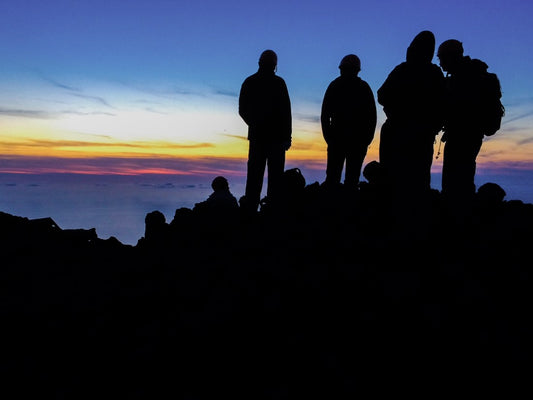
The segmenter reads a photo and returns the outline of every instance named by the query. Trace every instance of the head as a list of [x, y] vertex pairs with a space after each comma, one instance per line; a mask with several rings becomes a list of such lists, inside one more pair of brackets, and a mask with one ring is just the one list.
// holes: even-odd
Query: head
[[374, 160], [366, 164], [366, 165], [363, 170], [363, 175], [368, 182], [371, 183], [379, 183], [381, 180], [383, 172], [382, 171], [382, 167], [381, 165], [378, 161]]
[[406, 60], [409, 62], [426, 63], [431, 63], [434, 55], [435, 47], [435, 39], [434, 34], [430, 31], [423, 31], [417, 34], [410, 44], [407, 50]]
[[445, 41], [439, 46], [437, 56], [439, 59], [441, 68], [446, 72], [453, 73], [456, 69], [463, 57], [463, 52], [464, 52], [462, 43], [459, 41], [454, 39], [450, 39]]
[[277, 54], [272, 50], [264, 50], [260, 56], [258, 63], [260, 68], [270, 70], [275, 70], [277, 65]]
[[340, 68], [341, 75], [347, 73], [351, 74], [354, 73], [357, 75], [361, 69], [361, 65], [359, 57], [354, 54], [348, 54], [342, 59], [339, 65], [339, 70]]
[[211, 183], [212, 188], [215, 192], [220, 191], [229, 190], [229, 186], [228, 182], [226, 178], [222, 176], [217, 176], [217, 177], [213, 179], [212, 184]]
[[487, 182], [479, 187], [476, 193], [477, 199], [482, 203], [488, 205], [495, 205], [503, 202], [506, 195], [505, 191], [502, 187], [495, 183]]

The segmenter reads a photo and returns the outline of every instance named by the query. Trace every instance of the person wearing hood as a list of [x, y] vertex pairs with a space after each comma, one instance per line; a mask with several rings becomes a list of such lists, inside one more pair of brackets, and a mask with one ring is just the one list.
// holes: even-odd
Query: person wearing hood
[[444, 132], [441, 139], [445, 144], [443, 155], [442, 184], [442, 193], [448, 207], [455, 217], [465, 218], [469, 215], [476, 190], [474, 179], [476, 171], [476, 159], [481, 149], [483, 138], [487, 132], [484, 128], [484, 112], [483, 108], [486, 91], [484, 77], [487, 72], [488, 67], [485, 62], [465, 56], [462, 43], [454, 38], [443, 42], [438, 49], [438, 56], [442, 70], [446, 72], [447, 89], [446, 96]]
[[275, 201], [279, 198], [282, 178], [285, 166], [285, 152], [291, 147], [292, 131], [291, 103], [285, 80], [276, 74], [278, 55], [272, 50], [266, 50], [261, 53], [258, 63], [259, 67], [256, 73], [246, 78], [241, 87], [239, 98], [239, 114], [248, 126], [249, 151], [247, 167], [247, 176], [244, 199], [241, 198], [241, 205], [251, 211], [256, 211], [259, 205], [265, 169], [268, 165], [267, 197], [268, 201]]
[[445, 80], [442, 70], [432, 62], [435, 49], [435, 38], [433, 33], [426, 30], [417, 34], [408, 47], [405, 60], [393, 69], [377, 92], [377, 100], [383, 107], [386, 118], [380, 133], [379, 159], [385, 175], [385, 181], [389, 191], [394, 213], [419, 213], [429, 206], [431, 183], [431, 169], [434, 151], [435, 138], [443, 126], [443, 108], [445, 92]]

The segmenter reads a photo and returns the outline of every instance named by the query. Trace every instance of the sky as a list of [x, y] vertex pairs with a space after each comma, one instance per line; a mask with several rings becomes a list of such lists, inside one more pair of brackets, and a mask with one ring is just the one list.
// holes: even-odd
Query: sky
[[[92, 174], [139, 174], [146, 173], [245, 176], [248, 144], [246, 126], [238, 115], [238, 95], [243, 79], [256, 72], [259, 53], [268, 48], [278, 53], [278, 74], [285, 79], [291, 99], [293, 115], [293, 146], [287, 153], [287, 164], [325, 177], [326, 148], [320, 128], [320, 107], [327, 85], [339, 75], [338, 64], [345, 54], [356, 53], [362, 62], [361, 78], [368, 82], [375, 94], [391, 70], [405, 59], [406, 48], [416, 34], [425, 29], [435, 33], [437, 45], [450, 38], [462, 40], [466, 55], [484, 60], [500, 78], [506, 112], [501, 131], [486, 141], [478, 158], [478, 170], [505, 173], [533, 171], [533, 2], [512, 0], [410, 0], [357, 1], [353, 0], [304, 1], [136, 0], [47, 1], [21, 0], [0, 3], [0, 173], [38, 173], [61, 172]], [[379, 131], [385, 117], [378, 103], [378, 126], [366, 160], [378, 159]], [[434, 160], [433, 169], [441, 169], [442, 158]]]

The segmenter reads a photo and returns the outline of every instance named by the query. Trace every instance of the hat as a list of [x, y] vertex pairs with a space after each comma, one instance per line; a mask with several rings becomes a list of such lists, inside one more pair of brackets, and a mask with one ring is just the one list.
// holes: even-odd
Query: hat
[[437, 55], [439, 56], [443, 54], [452, 54], [460, 56], [464, 55], [463, 54], [463, 47], [462, 42], [459, 41], [455, 39], [450, 39], [445, 41], [439, 46]]
[[259, 65], [262, 66], [275, 67], [277, 64], [277, 54], [272, 50], [264, 50], [259, 59]]
[[353, 54], [349, 54], [344, 57], [343, 58], [340, 63], [339, 66], [340, 69], [346, 68], [353, 69], [360, 71], [361, 69], [361, 65], [359, 57]]

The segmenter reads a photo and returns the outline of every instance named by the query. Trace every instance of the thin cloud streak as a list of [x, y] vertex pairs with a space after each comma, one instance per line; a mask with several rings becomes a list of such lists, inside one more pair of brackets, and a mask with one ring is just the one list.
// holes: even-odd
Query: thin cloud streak
[[218, 95], [226, 96], [236, 98], [238, 98], [239, 94], [238, 92], [228, 90], [220, 89], [216, 89], [214, 93]]
[[89, 95], [78, 93], [71, 93], [71, 95], [76, 97], [93, 101], [113, 109], [116, 108], [109, 104], [109, 102], [102, 97]]
[[218, 158], [213, 157], [198, 159], [161, 157], [157, 158], [131, 158], [109, 157], [87, 158], [33, 157], [23, 156], [7, 156], [0, 159], [0, 173], [42, 174], [47, 173], [77, 173], [106, 175], [113, 174], [136, 175], [148, 173], [191, 175], [216, 175], [223, 172], [231, 176], [244, 176], [246, 168], [246, 161], [242, 159]]
[[84, 99], [90, 100], [111, 108], [115, 108], [104, 98], [100, 96], [97, 96], [84, 94], [81, 88], [68, 85], [46, 76], [40, 74], [41, 79], [49, 83], [53, 86], [60, 89], [67, 91], [69, 95]]
[[294, 113], [293, 118], [294, 116], [294, 119], [306, 122], [316, 123], [316, 124], [320, 123], [320, 116], [315, 114], [314, 114]]
[[59, 113], [59, 114], [66, 115], [89, 116], [96, 116], [100, 115], [107, 116], [116, 116], [116, 114], [108, 112], [99, 111], [87, 112], [76, 111], [70, 110], [64, 110], [60, 112]]
[[530, 111], [523, 113], [511, 118], [504, 118], [502, 125], [510, 124], [509, 123], [524, 119], [533, 115], [533, 110], [530, 110]]
[[101, 111], [85, 112], [78, 111], [72, 110], [51, 111], [32, 109], [18, 109], [0, 108], [0, 115], [10, 116], [14, 117], [36, 119], [56, 119], [63, 115], [93, 116], [99, 115], [112, 116], [116, 116], [116, 114]]
[[223, 133], [225, 134], [221, 134], [222, 136], [231, 138], [235, 138], [235, 139], [247, 141], [248, 140], [246, 136], [241, 135], [229, 134]]
[[[150, 148], [159, 147], [164, 147], [170, 149], [190, 149], [211, 148], [215, 146], [213, 143], [204, 142], [187, 144], [166, 142], [144, 142], [139, 141], [129, 142], [114, 142], [71, 140], [57, 140], [35, 139], [26, 139], [28, 140], [14, 141], [9, 143], [10, 146], [26, 146], [42, 148], [67, 147], [126, 147], [144, 149], [149, 152]], [[91, 135], [95, 137], [110, 137], [103, 135]]]
[[37, 119], [48, 119], [53, 118], [53, 114], [49, 112], [41, 110], [19, 109], [12, 109], [0, 108], [0, 115], [10, 116], [17, 117]]
[[65, 84], [64, 84], [53, 79], [45, 76], [41, 74], [41, 78], [45, 81], [49, 83], [54, 87], [66, 90], [70, 92], [81, 92], [81, 90], [82, 89]]

